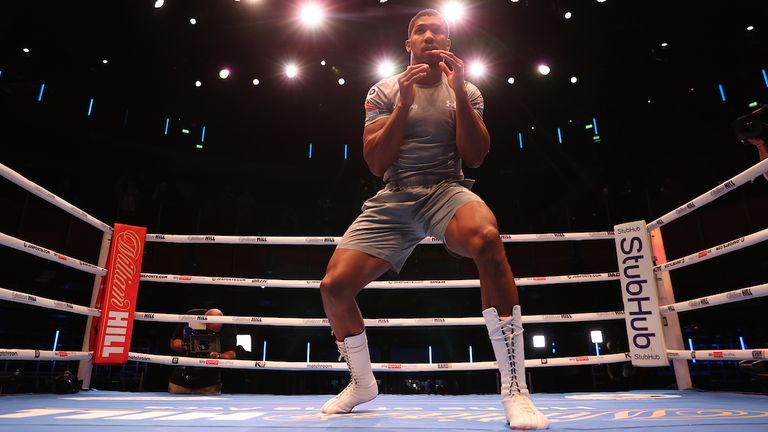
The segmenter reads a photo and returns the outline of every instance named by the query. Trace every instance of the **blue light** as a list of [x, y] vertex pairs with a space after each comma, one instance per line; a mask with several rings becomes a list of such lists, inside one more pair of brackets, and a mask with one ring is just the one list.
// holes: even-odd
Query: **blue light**
[[593, 130], [595, 135], [599, 135], [598, 131], [597, 122], [596, 124], [596, 119], [597, 118], [593, 117]]
[[561, 145], [562, 143], [562, 137], [561, 130], [558, 126], [557, 131], [558, 137], [558, 141]]
[[0, 70], [0, 77], [2, 77], [3, 72], [4, 71]]
[[600, 348], [598, 343], [595, 343], [596, 353], [597, 356], [600, 356]]
[[169, 125], [170, 119], [168, 118], [166, 118], [165, 128], [164, 133], [164, 135], [168, 135]]
[[42, 99], [45, 87], [45, 83], [42, 83], [40, 89], [37, 101], [40, 102], [42, 101]]
[[346, 144], [344, 144], [344, 160], [347, 160], [348, 158], [348, 145]]
[[55, 351], [57, 350], [57, 346], [60, 332], [59, 330], [56, 330], [54, 342], [53, 347], [53, 351]]
[[262, 354], [262, 361], [266, 361], [267, 346], [267, 342], [265, 339], [263, 343]]
[[206, 126], [203, 126], [202, 129], [201, 143], [203, 143], [205, 139]]
[[[692, 338], [688, 338], [688, 342], [689, 348], [690, 351], [694, 351]], [[696, 360], [694, 359], [692, 359], [692, 363], [696, 363]]]
[[726, 98], [722, 84], [718, 84], [719, 89], [722, 101], [725, 102], [726, 100]]
[[473, 363], [473, 348], [471, 345], [467, 348], [469, 348], [469, 362], [472, 363]]
[[746, 350], [747, 349], [746, 345], [742, 336], [739, 336], [739, 340], [740, 344], [742, 350]]
[[313, 144], [311, 143], [310, 142], [309, 147], [308, 156], [310, 160], [312, 158], [313, 148]]
[[[768, 76], [766, 73], [766, 69], [762, 69], [762, 74], [766, 87], [768, 87]], [[2, 72], [3, 71], [0, 71], [0, 75]]]
[[432, 347], [430, 346], [428, 347], [429, 355], [429, 364], [432, 364]]
[[91, 117], [93, 105], [94, 100], [92, 97], [90, 100], [87, 116]]
[[522, 149], [523, 147], [523, 143], [522, 132], [520, 132], [518, 133], [519, 141], [519, 148]]
[[310, 361], [310, 342], [307, 342], [307, 346], [306, 361], [308, 364]]

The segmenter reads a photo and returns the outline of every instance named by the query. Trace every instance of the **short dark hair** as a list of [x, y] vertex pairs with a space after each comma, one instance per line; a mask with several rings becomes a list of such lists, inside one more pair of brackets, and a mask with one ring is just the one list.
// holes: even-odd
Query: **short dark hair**
[[441, 13], [434, 9], [424, 9], [419, 12], [410, 20], [408, 28], [408, 38], [410, 38], [416, 20], [422, 17], [427, 16], [437, 16], [442, 20], [446, 30], [446, 35], [449, 35], [449, 26], [447, 21]]

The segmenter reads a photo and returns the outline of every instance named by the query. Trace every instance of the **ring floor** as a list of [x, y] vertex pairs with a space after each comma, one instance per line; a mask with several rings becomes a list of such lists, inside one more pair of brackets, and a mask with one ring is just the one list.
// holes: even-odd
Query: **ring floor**
[[[218, 396], [171, 395], [166, 393], [135, 393], [92, 390], [71, 395], [38, 394], [22, 395], [7, 395], [0, 397], [0, 431], [102, 431], [108, 429], [119, 432], [186, 430], [240, 430], [252, 432], [288, 430], [293, 431], [507, 431], [498, 395], [445, 396], [427, 395], [382, 395], [349, 415], [322, 415], [318, 409], [329, 396], [222, 395]], [[768, 431], [768, 395], [695, 391], [661, 391], [608, 393], [534, 394], [534, 402], [551, 420], [550, 430], [581, 431], [637, 430], [652, 431]]]

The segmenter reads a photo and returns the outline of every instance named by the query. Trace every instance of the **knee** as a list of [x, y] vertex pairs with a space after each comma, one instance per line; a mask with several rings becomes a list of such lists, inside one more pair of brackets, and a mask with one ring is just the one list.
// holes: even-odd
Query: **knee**
[[334, 302], [342, 300], [346, 298], [349, 291], [343, 277], [341, 277], [334, 272], [328, 272], [322, 280], [321, 279], [320, 288], [321, 296], [325, 302]]
[[503, 245], [500, 238], [500, 234], [497, 228], [491, 225], [487, 225], [477, 229], [473, 232], [469, 241], [470, 251], [471, 255], [475, 258], [492, 259], [496, 258], [500, 260], [505, 259]]

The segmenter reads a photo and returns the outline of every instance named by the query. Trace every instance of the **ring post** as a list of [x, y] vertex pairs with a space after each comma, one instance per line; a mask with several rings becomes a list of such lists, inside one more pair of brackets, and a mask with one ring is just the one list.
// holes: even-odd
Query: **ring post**
[[615, 241], [625, 315], [632, 365], [642, 367], [669, 366], [663, 331], [655, 276], [653, 267], [651, 242], [645, 221], [636, 221], [615, 226]]
[[[663, 330], [664, 336], [668, 349], [677, 350], [685, 350], [679, 318], [677, 312], [671, 311], [662, 317]], [[667, 305], [675, 303], [674, 293], [670, 275], [668, 271], [661, 271], [656, 274], [656, 281], [658, 288], [658, 292], [659, 300], [662, 304]], [[687, 359], [672, 359], [672, 364], [676, 379], [677, 386], [679, 390], [691, 389], [693, 387], [690, 374], [689, 365]], [[667, 262], [663, 241], [662, 233], [660, 228], [656, 228], [650, 232], [651, 240], [653, 249], [654, 265], [661, 265]]]
[[[79, 363], [77, 377], [83, 382], [82, 389], [86, 390], [90, 389], [91, 376], [93, 365], [92, 357], [87, 360], [81, 360]], [[111, 232], [104, 232], [102, 239], [97, 265], [105, 269], [109, 252], [110, 244], [112, 236]], [[85, 328], [81, 352], [88, 352], [92, 350], [90, 346], [90, 336], [94, 318], [93, 316], [88, 316]], [[90, 308], [96, 308], [98, 297], [104, 276], [95, 275], [90, 304]]]

